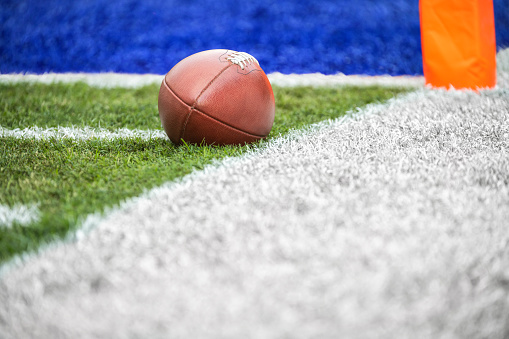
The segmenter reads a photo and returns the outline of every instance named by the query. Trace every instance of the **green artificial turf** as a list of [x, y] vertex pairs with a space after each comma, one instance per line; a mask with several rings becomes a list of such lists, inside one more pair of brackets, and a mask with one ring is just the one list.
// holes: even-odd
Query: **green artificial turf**
[[[37, 249], [41, 243], [63, 237], [69, 230], [73, 230], [86, 215], [103, 211], [127, 198], [139, 195], [145, 190], [186, 175], [195, 169], [200, 169], [214, 159], [242, 155], [250, 146], [208, 146], [186, 145], [176, 146], [167, 140], [157, 138], [146, 140], [138, 138], [126, 138], [111, 140], [94, 139], [86, 141], [53, 138], [43, 140], [0, 137], [0, 206], [35, 205], [41, 212], [40, 219], [28, 225], [14, 224], [8, 227], [0, 225], [0, 264], [16, 254]], [[119, 128], [161, 129], [157, 109], [158, 86], [154, 85], [136, 89], [103, 89], [91, 87], [84, 84], [54, 84], [50, 85], [21, 83], [9, 85], [0, 84], [0, 126], [11, 129], [33, 126], [46, 127], [66, 126], [106, 128], [113, 131]], [[295, 128], [299, 128], [326, 119], [333, 119], [343, 115], [349, 110], [374, 102], [381, 102], [409, 89], [402, 88], [368, 87], [313, 88], [308, 87], [290, 88], [275, 88], [276, 117], [269, 139], [282, 135]]]
[[83, 83], [67, 84], [58, 83], [50, 85], [18, 83], [11, 85], [0, 84], [0, 126], [7, 128], [23, 128], [31, 126], [47, 127], [64, 126], [79, 126], [100, 127], [112, 130], [123, 128], [155, 129], [160, 127], [160, 122], [157, 112], [157, 106], [158, 86], [148, 86], [137, 89], [129, 89], [117, 88], [107, 89], [91, 87]]

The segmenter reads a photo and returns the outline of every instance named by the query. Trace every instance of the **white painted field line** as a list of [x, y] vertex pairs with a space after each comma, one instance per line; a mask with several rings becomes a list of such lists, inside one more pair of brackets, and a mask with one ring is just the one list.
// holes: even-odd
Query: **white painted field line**
[[159, 84], [162, 82], [163, 76], [154, 74], [133, 74], [111, 73], [57, 73], [31, 74], [0, 74], [0, 83], [17, 83], [21, 82], [34, 83], [42, 83], [46, 84], [55, 83], [70, 83], [83, 82], [91, 86], [108, 88], [113, 87], [136, 88], [153, 84]]
[[23, 205], [19, 204], [11, 207], [0, 204], [0, 228], [8, 228], [12, 227], [15, 223], [23, 226], [38, 221], [40, 217], [40, 211], [36, 205]]
[[95, 138], [99, 139], [108, 140], [123, 138], [139, 138], [143, 140], [148, 140], [156, 138], [169, 139], [163, 130], [150, 130], [130, 129], [124, 128], [112, 131], [103, 128], [83, 127], [54, 127], [44, 128], [35, 126], [22, 129], [8, 129], [0, 126], [0, 136], [20, 138], [51, 139], [49, 138], [66, 138], [78, 140], [87, 140]]
[[332, 75], [325, 75], [320, 73], [308, 74], [293, 74], [271, 73], [268, 77], [272, 85], [276, 85], [282, 87], [311, 86], [312, 87], [328, 87], [351, 86], [375, 86], [373, 85], [384, 86], [411, 87], [419, 88], [424, 86], [424, 78], [421, 76], [391, 76], [387, 75], [377, 76], [349, 75], [340, 74]]
[[[326, 75], [318, 73], [310, 74], [283, 74], [275, 72], [267, 75], [271, 84], [283, 87], [308, 86], [321, 87], [328, 87], [353, 85], [358, 86], [371, 86], [375, 85], [386, 86], [415, 87], [420, 87], [424, 86], [424, 81], [423, 77], [417, 76], [375, 76], [350, 75], [339, 74], [333, 75]], [[0, 83], [10, 83], [29, 82], [43, 83], [47, 84], [57, 82], [68, 83], [83, 82], [96, 87], [117, 87], [134, 88], [154, 84], [160, 84], [164, 75], [148, 74], [142, 74], [95, 73], [47, 73], [42, 75], [30, 74], [0, 74]]]

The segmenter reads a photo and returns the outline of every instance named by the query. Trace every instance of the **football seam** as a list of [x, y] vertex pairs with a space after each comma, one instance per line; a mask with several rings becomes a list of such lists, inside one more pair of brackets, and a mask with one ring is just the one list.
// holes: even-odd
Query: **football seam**
[[[261, 139], [266, 138], [266, 136], [258, 135], [247, 132], [235, 127], [228, 124], [216, 118], [211, 116], [205, 112], [202, 111], [196, 108], [194, 108], [183, 100], [172, 90], [168, 84], [167, 83], [165, 78], [164, 80], [164, 84], [168, 91], [169, 91], [183, 104], [189, 108], [189, 112], [186, 118], [186, 125], [188, 121], [193, 110], [197, 112], [198, 113], [202, 114], [211, 119], [214, 120], [228, 128], [252, 137], [260, 138]], [[180, 136], [179, 134], [178, 140], [181, 140], [183, 133], [185, 129], [182, 129]]]
[[225, 67], [206, 85], [198, 95], [194, 101], [192, 107], [194, 109], [196, 105], [198, 100], [202, 95], [211, 85], [214, 81], [230, 67], [234, 65], [232, 64], [229, 65]]
[[229, 64], [229, 65], [223, 68], [214, 78], [210, 80], [208, 84], [204, 86], [204, 87], [195, 99], [193, 103], [190, 107], [190, 109], [185, 121], [181, 129], [180, 134], [180, 139], [184, 134], [189, 120], [193, 110], [195, 110], [196, 105], [198, 100], [202, 95], [211, 85], [214, 81], [230, 67], [234, 64]]
[[212, 117], [204, 112], [201, 111], [195, 108], [192, 110], [195, 111], [195, 112], [203, 115], [208, 118], [217, 122], [227, 128], [245, 135], [256, 138], [263, 139], [267, 137], [250, 133], [237, 128], [227, 124], [219, 120]]

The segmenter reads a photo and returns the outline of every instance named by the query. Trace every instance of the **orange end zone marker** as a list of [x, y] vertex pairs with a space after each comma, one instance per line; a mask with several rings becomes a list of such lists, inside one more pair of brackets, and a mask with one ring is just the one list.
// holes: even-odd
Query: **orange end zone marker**
[[493, 88], [496, 84], [496, 49], [493, 0], [419, 0], [423, 68], [426, 84], [435, 87], [463, 89]]

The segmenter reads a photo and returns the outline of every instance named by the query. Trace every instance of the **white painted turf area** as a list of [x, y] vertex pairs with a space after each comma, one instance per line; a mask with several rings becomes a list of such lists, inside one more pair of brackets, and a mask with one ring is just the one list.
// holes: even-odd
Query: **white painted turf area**
[[0, 204], [0, 228], [10, 228], [15, 223], [25, 225], [38, 221], [40, 216], [40, 211], [36, 205], [26, 206], [28, 205], [18, 205], [11, 207], [4, 205]]
[[43, 139], [60, 138], [66, 138], [78, 140], [87, 140], [96, 138], [106, 140], [139, 138], [143, 140], [147, 140], [155, 138], [158, 138], [169, 139], [163, 130], [146, 130], [130, 129], [124, 128], [113, 131], [103, 128], [81, 127], [71, 126], [73, 127], [56, 127], [44, 128], [35, 126], [21, 129], [19, 128], [11, 130], [0, 126], [0, 136], [20, 138], [33, 138], [38, 140]]
[[5, 268], [0, 279], [0, 333], [6, 338], [316, 338], [508, 338], [509, 328], [509, 87], [502, 85], [498, 89], [476, 93], [420, 90], [380, 105], [372, 105], [335, 122], [323, 123], [271, 142], [269, 146], [238, 158], [229, 159], [128, 201], [102, 219], [91, 216], [74, 239], [48, 248], [39, 254]]

